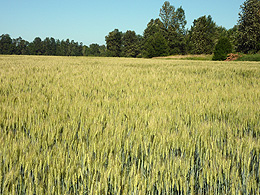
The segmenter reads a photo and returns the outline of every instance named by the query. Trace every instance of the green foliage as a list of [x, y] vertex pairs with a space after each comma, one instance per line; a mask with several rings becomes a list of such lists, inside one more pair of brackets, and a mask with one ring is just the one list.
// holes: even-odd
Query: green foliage
[[121, 56], [122, 48], [122, 32], [121, 32], [117, 29], [116, 29], [113, 31], [108, 33], [110, 34], [105, 37], [107, 48], [107, 56], [114, 57], [119, 57]]
[[169, 53], [170, 55], [177, 54], [185, 54], [186, 52], [185, 28], [185, 26], [187, 22], [185, 18], [185, 13], [182, 7], [179, 7], [176, 11], [174, 6], [170, 5], [169, 1], [165, 1], [161, 9], [160, 8], [160, 13], [159, 15], [163, 24], [163, 26], [161, 26], [162, 31], [164, 32], [164, 36], [167, 41], [167, 43], [169, 47]]
[[233, 50], [235, 51], [239, 50], [237, 49], [238, 43], [238, 38], [237, 40], [238, 34], [238, 27], [236, 24], [234, 27], [228, 30], [227, 31], [227, 36], [231, 43], [233, 47]]
[[238, 30], [238, 38], [237, 36], [238, 42], [238, 46], [237, 50], [240, 52], [247, 53], [257, 53], [260, 49], [260, 0], [246, 0], [241, 7], [241, 12], [239, 13]]
[[160, 8], [160, 13], [159, 15], [163, 24], [164, 29], [167, 31], [176, 31], [177, 33], [184, 34], [185, 32], [185, 26], [187, 23], [186, 19], [185, 18], [185, 12], [182, 7], [180, 7], [176, 10], [175, 11], [175, 7], [171, 5], [168, 1], [165, 1], [161, 9]]
[[[81, 56], [86, 53], [86, 47], [83, 47], [83, 44], [81, 43], [76, 42], [73, 40], [66, 39], [61, 41], [58, 38], [57, 40], [52, 37], [51, 38], [47, 37], [42, 41], [40, 37], [36, 37], [33, 41], [29, 43], [28, 41], [24, 40], [20, 37], [15, 39], [13, 39], [8, 35], [4, 34], [0, 36], [0, 54], [6, 54], [27, 55], [49, 55], [56, 56], [54, 55], [61, 56]], [[105, 51], [106, 53], [104, 46], [99, 46], [100, 48], [100, 56], [106, 56]]]
[[168, 54], [169, 48], [167, 42], [162, 34], [158, 32], [151, 36], [147, 39], [144, 45], [144, 49], [143, 53], [144, 57], [149, 58], [161, 56], [167, 56]]
[[137, 56], [140, 52], [140, 42], [139, 38], [136, 34], [135, 31], [131, 31], [129, 30], [124, 33], [122, 38], [123, 46], [123, 56], [128, 57], [137, 57]]
[[83, 46], [83, 47], [82, 51], [84, 56], [100, 56], [105, 57], [106, 55], [106, 46], [104, 45], [99, 45], [95, 43], [91, 44], [90, 43], [89, 47], [87, 46]]
[[165, 1], [160, 10], [160, 14], [159, 15], [163, 24], [165, 29], [167, 30], [169, 27], [177, 25], [176, 24], [176, 20], [175, 16], [176, 18], [175, 7], [169, 4], [171, 3], [169, 1]]
[[209, 15], [208, 17], [204, 16], [194, 20], [193, 25], [191, 28], [189, 32], [189, 40], [190, 52], [193, 54], [212, 54], [214, 49], [216, 38], [217, 40], [217, 33], [216, 29], [217, 27], [211, 16]]
[[33, 55], [42, 55], [44, 53], [43, 49], [43, 45], [42, 41], [40, 37], [36, 37], [33, 41], [31, 45], [30, 46], [30, 50]]
[[241, 57], [236, 60], [238, 61], [260, 61], [260, 54], [247, 54], [245, 55], [244, 55]]
[[178, 33], [176, 32], [178, 31], [169, 31], [168, 34], [168, 41], [167, 41], [169, 48], [169, 54], [172, 55], [182, 54], [182, 55], [187, 53], [187, 43], [185, 35]]
[[[176, 11], [174, 6], [173, 6], [167, 1], [165, 1], [160, 11], [159, 15], [161, 19], [151, 20], [147, 25], [147, 27], [144, 32], [143, 39], [143, 52], [145, 57], [151, 57], [178, 54], [185, 54], [186, 52], [185, 26], [186, 25], [185, 14], [184, 10], [180, 6]], [[157, 33], [163, 36], [164, 40], [161, 37], [159, 41], [154, 40], [153, 36]], [[160, 45], [156, 44], [161, 42], [163, 46], [158, 46]], [[152, 50], [156, 47], [155, 51]]]
[[97, 44], [90, 44], [88, 48], [86, 50], [85, 55], [88, 56], [100, 56], [101, 52], [100, 51], [100, 46]]
[[161, 20], [157, 18], [158, 19], [151, 19], [150, 21], [147, 25], [146, 29], [144, 30], [143, 39], [144, 43], [150, 36], [152, 36], [156, 33], [161, 33], [165, 38], [166, 34], [166, 33], [163, 26], [164, 25], [161, 21]]
[[183, 8], [181, 7], [179, 7], [176, 11], [176, 17], [174, 20], [176, 21], [174, 26], [173, 27], [174, 30], [169, 29], [169, 36], [168, 44], [170, 48], [170, 54], [173, 55], [178, 54], [182, 54], [182, 55], [187, 53], [187, 44], [186, 35], [186, 31], [185, 27], [187, 23], [185, 16], [185, 12]]
[[224, 37], [222, 39], [221, 37], [215, 47], [214, 54], [214, 55], [212, 59], [216, 61], [217, 60], [222, 61], [226, 59], [227, 58], [227, 54], [231, 53], [232, 51], [232, 46], [228, 38]]
[[[167, 53], [168, 55], [168, 47], [167, 42], [165, 38], [166, 34], [166, 32], [164, 29], [163, 24], [160, 19], [156, 19], [156, 20], [151, 19], [149, 23], [148, 22], [147, 27], [144, 31], [143, 40], [143, 46], [142, 50], [143, 54], [143, 57], [148, 58], [150, 58], [158, 56], [163, 56]], [[158, 37], [159, 39], [155, 38]], [[162, 45], [159, 44], [162, 43]], [[167, 50], [167, 52], [164, 51]]]
[[81, 42], [80, 46], [77, 42], [74, 42], [74, 40], [65, 39], [67, 40], [65, 42], [64, 40], [60, 41], [58, 40], [56, 43], [56, 55], [63, 56], [79, 56], [83, 55], [83, 46]]
[[13, 50], [12, 52], [13, 49], [12, 40], [9, 34], [2, 34], [0, 37], [0, 54], [12, 54]]
[[46, 37], [42, 43], [43, 49], [42, 47], [43, 52], [42, 50], [43, 55], [54, 55], [52, 56], [56, 55], [56, 41], [55, 39], [51, 37], [52, 38], [47, 37], [47, 39]]

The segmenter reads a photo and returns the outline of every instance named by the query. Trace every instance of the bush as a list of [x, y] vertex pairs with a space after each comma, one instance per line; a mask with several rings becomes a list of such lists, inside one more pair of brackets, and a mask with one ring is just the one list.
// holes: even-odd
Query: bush
[[217, 62], [217, 60], [222, 61], [226, 59], [227, 58], [227, 54], [232, 52], [232, 46], [229, 40], [227, 40], [229, 39], [225, 37], [220, 39], [219, 40], [217, 44], [216, 44], [214, 52], [214, 56], [213, 56], [212, 60], [216, 60]]

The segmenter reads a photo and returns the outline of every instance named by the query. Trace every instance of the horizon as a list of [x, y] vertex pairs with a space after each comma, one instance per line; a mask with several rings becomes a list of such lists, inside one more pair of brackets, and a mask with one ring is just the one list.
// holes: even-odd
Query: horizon
[[[0, 23], [1, 29], [0, 34], [8, 34], [13, 38], [21, 37], [31, 43], [36, 37], [40, 37], [43, 41], [47, 37], [52, 37], [56, 39], [63, 40], [69, 39], [79, 43], [82, 42], [84, 46], [96, 43], [100, 45], [105, 45], [105, 36], [116, 28], [123, 32], [130, 30], [134, 31], [141, 36], [147, 25], [151, 19], [159, 18], [159, 11], [165, 1], [161, 1], [136, 0], [129, 2], [124, 2], [117, 0], [111, 2], [101, 1], [97, 2], [91, 1], [86, 2], [79, 0], [71, 2], [66, 0], [61, 4], [57, 1], [46, 0], [45, 2], [37, 2], [30, 0], [23, 2], [16, 0], [10, 1], [0, 1], [2, 5], [0, 9]], [[181, 6], [184, 9], [187, 22], [186, 29], [190, 29], [195, 19], [205, 15], [211, 15], [213, 20], [218, 26], [222, 26], [229, 29], [237, 24], [240, 7], [245, 0], [235, 0], [231, 2], [227, 2], [223, 0], [217, 1], [201, 0], [194, 2], [175, 0], [177, 1], [169, 1], [176, 9]]]

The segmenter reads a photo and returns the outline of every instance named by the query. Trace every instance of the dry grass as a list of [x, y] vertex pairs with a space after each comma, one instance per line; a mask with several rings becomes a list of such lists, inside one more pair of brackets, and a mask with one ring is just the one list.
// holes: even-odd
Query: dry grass
[[158, 57], [154, 57], [154, 59], [176, 59], [191, 60], [210, 60], [212, 59], [212, 55], [208, 55], [203, 54], [199, 55], [176, 55], [170, 56]]

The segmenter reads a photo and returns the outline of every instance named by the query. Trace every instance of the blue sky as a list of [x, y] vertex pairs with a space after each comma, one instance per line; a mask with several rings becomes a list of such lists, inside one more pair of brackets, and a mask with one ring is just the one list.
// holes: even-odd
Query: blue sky
[[[127, 30], [135, 30], [137, 34], [142, 34], [147, 24], [152, 19], [159, 18], [159, 11], [165, 0], [112, 0], [108, 1], [104, 0], [31, 0], [0, 0], [0, 34], [9, 34], [13, 38], [21, 37], [26, 40], [31, 41], [37, 36], [43, 39], [47, 37], [53, 37], [60, 40], [68, 38], [77, 42], [83, 42], [83, 44], [88, 45], [92, 43], [105, 44], [105, 36], [116, 28], [124, 32]], [[190, 28], [194, 20], [204, 15], [211, 15], [213, 19], [219, 26], [223, 26], [228, 29], [233, 27], [237, 23], [240, 6], [246, 0], [170, 0], [168, 1], [176, 8], [182, 6], [185, 11], [187, 23], [186, 28]]]

